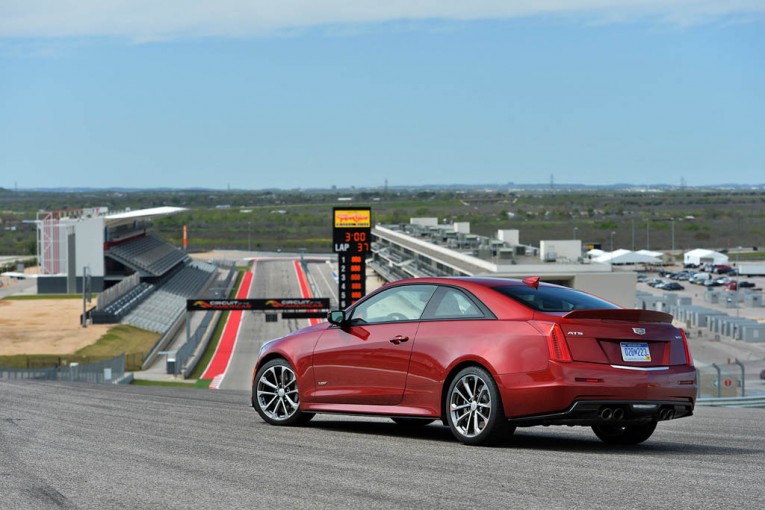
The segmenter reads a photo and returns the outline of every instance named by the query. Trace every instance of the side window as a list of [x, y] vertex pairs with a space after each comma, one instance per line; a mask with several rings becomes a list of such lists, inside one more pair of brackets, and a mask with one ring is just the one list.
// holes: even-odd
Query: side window
[[480, 309], [463, 293], [454, 289], [447, 289], [443, 294], [433, 313], [433, 318], [437, 319], [458, 318], [480, 318], [485, 316]]
[[418, 320], [434, 292], [436, 287], [432, 285], [406, 285], [398, 287], [394, 287], [381, 292], [360, 304], [354, 308], [351, 317], [352, 322], [372, 324], [377, 323], [407, 320]]

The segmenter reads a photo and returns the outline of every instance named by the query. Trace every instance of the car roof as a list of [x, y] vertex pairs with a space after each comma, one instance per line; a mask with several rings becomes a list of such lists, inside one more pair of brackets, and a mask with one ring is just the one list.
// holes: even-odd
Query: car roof
[[[492, 277], [458, 277], [428, 277], [410, 278], [393, 281], [386, 286], [417, 283], [424, 284], [428, 283], [433, 284], [457, 285], [472, 286], [479, 286], [489, 288], [512, 285], [526, 285], [523, 281], [519, 279]], [[545, 283], [540, 281], [538, 285], [557, 287], [557, 285]]]
[[[529, 319], [533, 318], [534, 311], [526, 306], [494, 290], [498, 287], [513, 286], [523, 286], [528, 285], [523, 280], [506, 278], [490, 277], [424, 277], [398, 280], [387, 284], [378, 290], [396, 286], [417, 284], [448, 285], [460, 287], [472, 293], [488, 307], [497, 318]], [[559, 285], [550, 284], [539, 282], [539, 287], [561, 288]]]

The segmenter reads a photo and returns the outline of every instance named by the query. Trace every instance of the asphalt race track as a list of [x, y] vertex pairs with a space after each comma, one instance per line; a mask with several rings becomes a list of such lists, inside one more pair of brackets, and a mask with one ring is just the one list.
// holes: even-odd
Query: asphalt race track
[[[253, 370], [260, 347], [265, 342], [309, 325], [309, 321], [305, 319], [291, 319], [285, 320], [280, 317], [277, 322], [266, 322], [263, 312], [245, 312], [242, 317], [238, 340], [225, 376], [218, 388], [228, 390], [247, 390], [251, 387]], [[254, 298], [298, 298], [302, 297], [295, 267], [295, 259], [287, 258], [258, 260], [255, 266], [254, 276], [249, 297]], [[308, 264], [313, 277], [319, 276], [316, 286], [323, 283], [319, 290], [324, 292], [319, 297], [328, 297], [337, 307], [337, 300], [326, 282], [328, 273], [331, 280], [331, 272], [325, 262]]]
[[520, 430], [511, 441], [493, 448], [465, 447], [454, 441], [446, 428], [436, 424], [410, 431], [383, 419], [320, 415], [303, 429], [266, 426], [248, 404], [248, 392], [172, 388], [94, 385], [4, 380], [0, 382], [0, 508], [399, 508], [588, 508], [762, 508], [765, 501], [765, 410], [698, 408], [696, 416], [661, 424], [647, 444], [629, 448], [607, 447], [586, 428], [533, 428]]

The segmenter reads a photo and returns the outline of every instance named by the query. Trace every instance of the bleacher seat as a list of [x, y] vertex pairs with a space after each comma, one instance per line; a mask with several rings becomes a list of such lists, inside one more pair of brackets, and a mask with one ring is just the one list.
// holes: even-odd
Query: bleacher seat
[[168, 279], [157, 284], [157, 289], [124, 318], [123, 322], [144, 329], [160, 333], [167, 331], [176, 319], [186, 308], [186, 300], [195, 297], [200, 297], [213, 281], [216, 275], [216, 267], [210, 264], [193, 262], [170, 275]]
[[179, 264], [189, 260], [188, 255], [166, 242], [149, 235], [145, 235], [112, 247], [104, 254], [136, 270], [144, 272], [148, 276], [161, 276]]

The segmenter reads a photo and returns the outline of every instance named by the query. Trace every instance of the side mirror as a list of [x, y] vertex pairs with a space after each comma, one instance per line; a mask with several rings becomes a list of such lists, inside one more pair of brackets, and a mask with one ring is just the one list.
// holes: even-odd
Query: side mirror
[[334, 310], [329, 312], [328, 317], [328, 322], [338, 326], [342, 326], [346, 322], [346, 318], [344, 310]]

